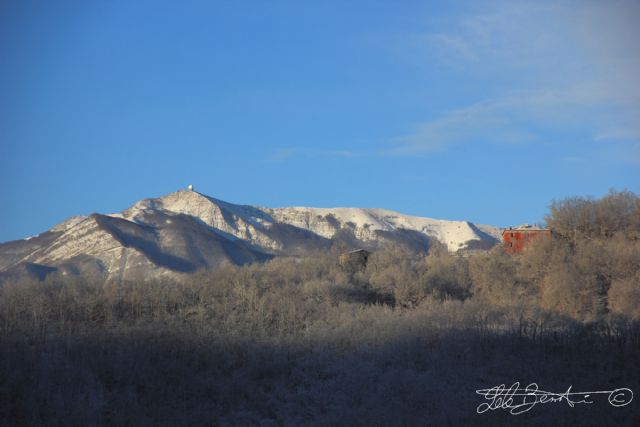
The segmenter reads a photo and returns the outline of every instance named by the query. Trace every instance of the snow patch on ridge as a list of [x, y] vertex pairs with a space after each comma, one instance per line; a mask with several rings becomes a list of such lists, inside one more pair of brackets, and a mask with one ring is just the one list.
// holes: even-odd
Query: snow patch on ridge
[[341, 228], [352, 228], [356, 237], [362, 240], [376, 239], [376, 231], [390, 231], [402, 229], [416, 231], [435, 238], [447, 246], [450, 251], [456, 251], [466, 246], [466, 242], [473, 240], [483, 240], [483, 236], [479, 235], [468, 221], [451, 221], [405, 215], [394, 211], [376, 208], [326, 208], [292, 207], [288, 208], [265, 209], [275, 220], [308, 229], [324, 237], [330, 238], [338, 231], [333, 227], [329, 226], [332, 218], [339, 223]]

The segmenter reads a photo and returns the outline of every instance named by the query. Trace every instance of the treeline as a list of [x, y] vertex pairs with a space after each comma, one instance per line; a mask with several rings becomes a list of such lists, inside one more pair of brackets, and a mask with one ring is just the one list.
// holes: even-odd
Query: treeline
[[[640, 244], [637, 225], [640, 214], [638, 197], [629, 192], [612, 192], [600, 200], [575, 198], [553, 203], [546, 221], [554, 230], [553, 238], [536, 240], [522, 255], [507, 255], [501, 247], [469, 257], [456, 256], [437, 246], [425, 255], [394, 245], [373, 254], [364, 269], [341, 268], [336, 251], [303, 258], [279, 259], [243, 267], [227, 266], [217, 271], [185, 276], [184, 280], [119, 283], [53, 276], [42, 282], [8, 283], [0, 291], [0, 425], [21, 425], [493, 425], [513, 422], [505, 413], [477, 415], [474, 408], [481, 402], [473, 390], [504, 383], [535, 381], [551, 389], [563, 391], [570, 385], [588, 390], [594, 387], [640, 387], [637, 361], [640, 354]], [[554, 424], [637, 425], [640, 416], [636, 406], [613, 408], [604, 401], [583, 412], [585, 419], [569, 408], [539, 408], [517, 421]]]
[[557, 201], [553, 201], [550, 207], [550, 212], [546, 218], [547, 225], [559, 234], [568, 239], [595, 238], [610, 238], [621, 232], [629, 238], [636, 240], [640, 238], [640, 197], [629, 191], [620, 191], [611, 190], [608, 194], [599, 199], [584, 197], [572, 197]]

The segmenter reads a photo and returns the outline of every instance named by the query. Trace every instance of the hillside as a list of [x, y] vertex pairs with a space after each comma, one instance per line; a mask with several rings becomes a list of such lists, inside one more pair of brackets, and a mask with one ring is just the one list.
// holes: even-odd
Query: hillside
[[280, 256], [302, 256], [337, 245], [346, 248], [362, 247], [374, 250], [389, 242], [401, 244], [414, 251], [425, 251], [434, 244], [442, 244], [451, 252], [469, 249], [487, 249], [495, 245], [499, 236], [499, 229], [463, 221], [450, 221], [410, 216], [383, 209], [286, 207], [270, 208], [232, 204], [191, 190], [181, 190], [161, 197], [141, 200], [123, 212], [72, 217], [36, 237], [0, 244], [0, 280], [29, 277], [41, 279], [56, 271], [66, 275], [98, 275], [117, 280], [158, 277], [175, 277], [204, 269], [215, 269], [224, 264], [241, 265]]

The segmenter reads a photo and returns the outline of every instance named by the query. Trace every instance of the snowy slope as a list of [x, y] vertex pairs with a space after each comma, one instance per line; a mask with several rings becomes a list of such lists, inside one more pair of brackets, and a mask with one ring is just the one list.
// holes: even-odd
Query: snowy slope
[[0, 244], [0, 278], [29, 272], [41, 278], [53, 271], [61, 271], [67, 274], [101, 274], [116, 280], [186, 274], [202, 269], [216, 268], [224, 263], [241, 264], [270, 259], [274, 256], [303, 255], [319, 249], [327, 249], [339, 241], [350, 246], [374, 249], [387, 242], [404, 243], [417, 250], [427, 250], [433, 241], [439, 241], [450, 250], [488, 248], [496, 243], [499, 229], [463, 221], [451, 221], [411, 216], [383, 209], [355, 208], [321, 208], [299, 207], [269, 208], [233, 204], [192, 191], [182, 190], [161, 197], [141, 200], [121, 213], [72, 217], [39, 236], [23, 240]]
[[375, 231], [395, 231], [401, 229], [416, 231], [436, 239], [447, 246], [450, 251], [455, 251], [465, 248], [468, 242], [474, 240], [483, 240], [488, 238], [470, 223], [466, 221], [451, 221], [405, 215], [390, 210], [367, 208], [321, 208], [293, 207], [291, 208], [265, 209], [275, 220], [308, 229], [324, 237], [330, 238], [337, 232], [335, 224], [342, 228], [352, 228], [356, 237], [364, 241], [377, 239]]
[[124, 218], [144, 223], [144, 211], [161, 209], [169, 212], [186, 214], [196, 217], [209, 226], [244, 240], [248, 240], [259, 246], [278, 250], [280, 246], [276, 240], [269, 236], [268, 229], [275, 223], [286, 224], [310, 231], [325, 238], [331, 239], [342, 229], [352, 230], [356, 238], [363, 241], [377, 240], [380, 234], [375, 231], [393, 232], [401, 229], [415, 231], [440, 241], [452, 252], [467, 247], [469, 241], [480, 240], [490, 240], [499, 236], [499, 229], [486, 226], [476, 226], [466, 221], [453, 221], [411, 216], [388, 210], [372, 208], [322, 208], [300, 207], [266, 208], [233, 204], [212, 198], [193, 191], [182, 190], [157, 199], [145, 199], [123, 213]]

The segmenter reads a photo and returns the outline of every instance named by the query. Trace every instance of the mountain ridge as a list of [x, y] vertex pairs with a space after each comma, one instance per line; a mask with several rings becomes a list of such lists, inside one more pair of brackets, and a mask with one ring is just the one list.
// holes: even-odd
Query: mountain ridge
[[76, 275], [94, 274], [117, 280], [126, 280], [138, 277], [174, 277], [204, 269], [216, 269], [227, 263], [237, 265], [265, 261], [277, 256], [301, 256], [319, 250], [326, 250], [339, 243], [346, 247], [362, 247], [374, 250], [389, 242], [405, 244], [413, 250], [425, 251], [434, 244], [442, 244], [451, 252], [476, 249], [488, 249], [497, 243], [500, 231], [497, 227], [475, 224], [468, 221], [452, 221], [406, 215], [394, 211], [377, 208], [334, 208], [288, 207], [273, 208], [234, 204], [190, 190], [181, 190], [156, 198], [142, 199], [121, 212], [70, 217], [38, 236], [0, 244], [0, 282], [25, 277], [40, 279], [53, 272]]

